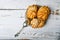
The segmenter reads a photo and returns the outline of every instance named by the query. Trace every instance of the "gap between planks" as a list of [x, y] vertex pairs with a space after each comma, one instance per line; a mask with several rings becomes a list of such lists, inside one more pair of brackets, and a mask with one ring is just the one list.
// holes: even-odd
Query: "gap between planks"
[[1, 10], [27, 10], [25, 9], [0, 9]]

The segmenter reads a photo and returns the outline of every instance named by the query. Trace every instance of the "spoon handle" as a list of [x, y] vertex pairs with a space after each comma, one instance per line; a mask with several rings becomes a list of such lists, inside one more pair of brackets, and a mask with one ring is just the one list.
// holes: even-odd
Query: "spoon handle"
[[18, 30], [20, 31], [16, 33], [15, 36], [15, 37], [19, 36], [19, 35], [24, 28], [27, 27], [27, 22], [26, 20], [23, 24], [23, 28], [20, 30]]
[[24, 28], [24, 27], [20, 30], [18, 30], [20, 31], [16, 33], [15, 36], [15, 37], [19, 36], [19, 35]]

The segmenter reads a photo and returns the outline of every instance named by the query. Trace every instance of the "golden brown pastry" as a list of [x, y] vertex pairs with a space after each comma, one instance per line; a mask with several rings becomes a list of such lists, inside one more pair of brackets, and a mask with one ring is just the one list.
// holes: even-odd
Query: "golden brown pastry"
[[37, 5], [32, 5], [28, 7], [26, 12], [26, 16], [27, 18], [32, 19], [36, 17], [37, 15], [36, 16], [37, 12], [37, 8], [38, 10]]
[[44, 26], [44, 25], [47, 20], [50, 13], [50, 9], [46, 6], [41, 6], [43, 7], [40, 7], [37, 13], [37, 17], [40, 21], [38, 25], [38, 27], [40, 27]]
[[44, 26], [45, 22], [46, 21], [40, 20], [39, 19], [40, 23], [39, 21], [37, 28], [42, 28]]
[[38, 19], [34, 18], [34, 20], [33, 18], [31, 22], [32, 28], [37, 28], [38, 24]]
[[28, 23], [28, 25], [31, 25], [33, 29], [34, 28], [40, 28], [44, 26], [46, 22], [51, 11], [50, 10], [48, 6], [40, 6], [39, 10], [37, 5], [32, 5], [30, 6], [29, 6], [26, 12], [26, 16]]
[[27, 24], [30, 25], [31, 24], [31, 20], [29, 19], [27, 19]]

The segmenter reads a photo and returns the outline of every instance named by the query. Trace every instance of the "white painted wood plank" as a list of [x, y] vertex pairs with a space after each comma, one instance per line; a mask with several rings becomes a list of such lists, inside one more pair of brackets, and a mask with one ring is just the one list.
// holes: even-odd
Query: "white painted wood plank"
[[0, 0], [0, 9], [26, 9], [28, 5], [35, 4], [36, 4], [35, 0]]
[[[22, 25], [25, 19], [25, 10], [17, 11], [16, 10], [12, 11], [7, 11], [9, 10], [3, 11], [1, 9], [0, 14], [0, 39], [3, 39], [1, 38], [6, 39], [10, 39], [14, 38], [14, 36], [22, 27]], [[24, 18], [21, 18], [22, 17]]]
[[55, 8], [60, 9], [60, 5], [58, 4], [60, 4], [60, 0], [48, 0], [50, 1], [46, 0], [45, 1], [43, 0], [0, 0], [0, 9], [25, 9], [30, 5], [34, 4], [41, 5], [46, 5], [50, 7], [54, 7], [50, 9], [57, 9]]

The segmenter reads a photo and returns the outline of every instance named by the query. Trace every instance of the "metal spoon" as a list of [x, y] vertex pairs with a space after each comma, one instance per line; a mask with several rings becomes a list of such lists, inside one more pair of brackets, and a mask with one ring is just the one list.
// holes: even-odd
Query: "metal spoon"
[[27, 22], [26, 20], [23, 24], [23, 28], [20, 30], [18, 30], [20, 31], [16, 33], [15, 36], [15, 37], [19, 36], [19, 35], [24, 28], [27, 27]]

